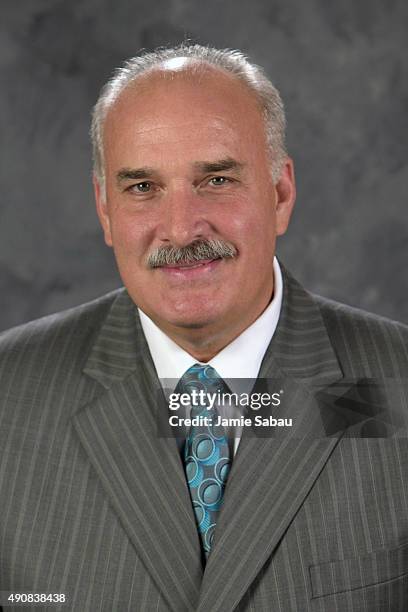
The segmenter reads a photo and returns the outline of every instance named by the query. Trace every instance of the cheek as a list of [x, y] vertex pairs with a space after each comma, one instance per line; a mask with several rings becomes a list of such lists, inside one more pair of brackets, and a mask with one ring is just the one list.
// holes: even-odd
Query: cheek
[[152, 233], [150, 229], [149, 224], [133, 215], [127, 215], [116, 213], [111, 224], [113, 247], [116, 253], [138, 253], [143, 254], [149, 243], [149, 240]]
[[249, 246], [256, 251], [265, 248], [265, 244], [269, 244], [274, 240], [275, 234], [276, 219], [275, 210], [272, 204], [266, 202], [263, 207], [254, 205], [253, 201], [247, 201], [239, 209], [231, 210], [230, 214], [223, 225], [227, 233], [232, 241], [237, 240], [237, 247], [245, 247]]

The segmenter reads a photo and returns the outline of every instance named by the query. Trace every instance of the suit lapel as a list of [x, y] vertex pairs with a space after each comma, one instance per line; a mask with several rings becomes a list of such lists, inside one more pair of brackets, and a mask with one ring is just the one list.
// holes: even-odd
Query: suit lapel
[[326, 404], [322, 404], [316, 391], [341, 378], [342, 373], [330, 342], [319, 310], [313, 299], [284, 271], [284, 293], [282, 311], [277, 330], [264, 358], [259, 377], [264, 378], [269, 394], [283, 389], [282, 402], [274, 416], [293, 419], [293, 427], [290, 433], [280, 430], [273, 438], [253, 436], [254, 430], [245, 430], [230, 474], [223, 506], [217, 526], [214, 545], [206, 567], [197, 611], [228, 612], [235, 608], [266, 561], [274, 551], [317, 478], [344, 431], [344, 424], [339, 419], [339, 414]]
[[150, 574], [173, 611], [191, 610], [195, 607], [202, 578], [200, 546], [180, 456], [174, 438], [160, 438], [157, 434], [156, 411], [160, 403], [161, 390], [135, 308], [126, 292], [122, 292], [114, 303], [88, 359], [85, 372], [100, 382], [106, 389], [96, 400], [81, 409], [72, 419], [82, 444], [123, 526]]

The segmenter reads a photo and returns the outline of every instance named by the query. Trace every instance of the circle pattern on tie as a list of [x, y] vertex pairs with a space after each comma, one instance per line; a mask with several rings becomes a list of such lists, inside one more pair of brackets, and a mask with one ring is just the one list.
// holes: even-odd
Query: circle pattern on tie
[[195, 457], [197, 461], [204, 462], [208, 462], [213, 456], [216, 450], [214, 439], [210, 436], [205, 433], [196, 437], [192, 444], [192, 453], [193, 457]]
[[[197, 406], [193, 405], [191, 409], [191, 417], [206, 417], [205, 422], [192, 426], [186, 440], [184, 458], [186, 476], [198, 528], [206, 556], [209, 554], [213, 541], [218, 514], [222, 504], [225, 486], [230, 468], [230, 454], [228, 442], [224, 428], [220, 425], [215, 425], [218, 416], [218, 412], [215, 407], [208, 409], [208, 402]], [[195, 364], [181, 378], [176, 388], [178, 393], [190, 393], [195, 390], [204, 394], [229, 392], [228, 388], [212, 366]]]

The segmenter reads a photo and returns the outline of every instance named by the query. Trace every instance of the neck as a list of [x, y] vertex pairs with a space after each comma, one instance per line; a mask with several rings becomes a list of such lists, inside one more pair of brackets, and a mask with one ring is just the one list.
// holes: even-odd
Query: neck
[[271, 298], [268, 298], [261, 309], [255, 313], [250, 314], [245, 318], [242, 317], [227, 328], [223, 325], [218, 324], [210, 326], [194, 327], [189, 327], [169, 326], [160, 321], [155, 320], [151, 317], [157, 326], [174, 342], [198, 361], [205, 363], [211, 360], [221, 351], [239, 336], [258, 319], [270, 303]]
[[198, 361], [204, 363], [208, 362], [237, 337], [239, 336], [241, 332], [232, 337], [229, 336], [224, 338], [219, 337], [207, 338], [191, 338], [191, 334], [188, 338], [179, 334], [171, 336], [169, 333], [165, 332], [174, 342]]

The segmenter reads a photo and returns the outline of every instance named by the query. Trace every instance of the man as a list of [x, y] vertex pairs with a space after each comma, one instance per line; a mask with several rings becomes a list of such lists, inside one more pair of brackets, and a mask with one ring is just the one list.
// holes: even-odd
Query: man
[[[285, 151], [283, 107], [278, 93], [259, 68], [247, 62], [240, 53], [190, 46], [153, 52], [130, 60], [104, 88], [94, 111], [92, 134], [95, 148], [95, 189], [97, 209], [107, 244], [112, 246], [125, 288], [93, 302], [7, 332], [1, 338], [0, 588], [9, 593], [62, 594], [48, 604], [70, 610], [207, 611], [406, 611], [408, 604], [408, 448], [402, 416], [408, 402], [402, 384], [408, 366], [407, 327], [308, 294], [274, 258], [276, 238], [287, 230], [295, 198], [293, 164]], [[235, 379], [256, 379], [263, 390], [278, 393], [280, 418], [294, 421], [291, 433], [268, 428], [260, 434], [255, 427], [225, 425], [219, 434], [191, 423], [183, 440], [157, 435], [157, 423], [170, 420], [160, 398], [165, 378], [178, 397], [190, 386], [191, 418], [194, 410], [191, 388], [231, 390]], [[227, 470], [217, 474], [219, 460]]]

